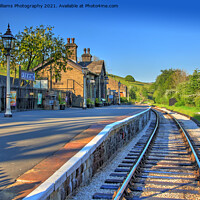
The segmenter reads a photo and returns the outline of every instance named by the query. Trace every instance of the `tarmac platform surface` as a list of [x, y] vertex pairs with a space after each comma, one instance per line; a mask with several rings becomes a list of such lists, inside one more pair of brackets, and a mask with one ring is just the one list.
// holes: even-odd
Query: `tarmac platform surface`
[[147, 109], [147, 106], [133, 106], [135, 105], [121, 106], [113, 106], [90, 109], [85, 110], [78, 108], [70, 108], [65, 110], [53, 111], [47, 110], [18, 112], [14, 113], [12, 118], [4, 118], [2, 113], [0, 113], [0, 163], [1, 161], [0, 170], [0, 198], [6, 194], [8, 194], [8, 199], [13, 199], [10, 197], [14, 194], [16, 195], [16, 199], [20, 199], [30, 193], [35, 188], [42, 183], [90, 141], [108, 124], [118, 121]]

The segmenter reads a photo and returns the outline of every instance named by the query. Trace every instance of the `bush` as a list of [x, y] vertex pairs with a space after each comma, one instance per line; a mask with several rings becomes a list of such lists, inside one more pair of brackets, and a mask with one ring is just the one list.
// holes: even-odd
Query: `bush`
[[195, 105], [194, 98], [194, 96], [193, 95], [189, 95], [185, 97], [185, 105], [191, 106]]
[[135, 78], [134, 80], [133, 76], [129, 75], [128, 74], [125, 78], [125, 80], [131, 82], [135, 82]]
[[175, 103], [175, 107], [185, 106], [185, 102], [182, 100], [179, 101]]
[[62, 105], [66, 105], [66, 102], [64, 101], [62, 101], [58, 104]]
[[65, 105], [66, 103], [65, 99], [60, 97], [62, 96], [60, 95], [58, 96], [59, 104], [61, 105]]
[[196, 107], [200, 107], [200, 96], [197, 96], [195, 99], [195, 105]]
[[132, 87], [129, 93], [129, 94], [131, 98], [132, 99], [136, 99], [136, 93], [134, 89]]
[[155, 99], [156, 103], [160, 104], [169, 105], [169, 101], [165, 96], [163, 97], [156, 97]]
[[128, 101], [126, 97], [120, 97], [120, 102], [123, 103], [128, 103]]
[[90, 104], [91, 102], [90, 98], [87, 99], [87, 104]]
[[131, 104], [135, 104], [135, 99], [132, 99], [130, 100]]
[[96, 98], [95, 101], [95, 103], [99, 103], [100, 102], [98, 98]]

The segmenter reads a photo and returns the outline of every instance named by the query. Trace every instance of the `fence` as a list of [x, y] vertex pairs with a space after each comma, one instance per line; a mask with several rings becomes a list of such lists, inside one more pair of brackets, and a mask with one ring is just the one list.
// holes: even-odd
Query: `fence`
[[[37, 109], [43, 109], [44, 107], [43, 103], [39, 104], [38, 99], [38, 94], [42, 94], [42, 102], [44, 102], [46, 94], [47, 94], [48, 90], [46, 89], [39, 89], [28, 87], [23, 88], [23, 87], [12, 86], [11, 89], [11, 91], [16, 91], [16, 106], [11, 106], [12, 111], [16, 110], [17, 111], [21, 111]], [[6, 86], [2, 85], [1, 87], [0, 85], [0, 111], [5, 111], [6, 105]], [[59, 91], [61, 93], [61, 97], [64, 98], [66, 97], [66, 92], [56, 90], [55, 93], [57, 93], [57, 97], [59, 95]]]

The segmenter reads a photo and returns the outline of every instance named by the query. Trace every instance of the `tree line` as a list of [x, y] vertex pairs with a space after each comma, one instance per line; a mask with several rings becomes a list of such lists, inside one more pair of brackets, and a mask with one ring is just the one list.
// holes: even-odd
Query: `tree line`
[[132, 83], [136, 80], [130, 75], [126, 76], [125, 79], [129, 84], [126, 86], [128, 86], [129, 95], [131, 100], [142, 103], [153, 103], [160, 104], [169, 105], [169, 100], [173, 98], [176, 106], [185, 106], [200, 107], [200, 70], [198, 69], [194, 70], [193, 74], [189, 75], [183, 70], [179, 69], [164, 69], [166, 70], [161, 70], [161, 74], [157, 76], [156, 81], [152, 84], [141, 85], [139, 84], [130, 84], [132, 81]]
[[175, 106], [193, 106], [200, 107], [200, 70], [198, 69], [194, 70], [194, 71], [192, 75], [188, 75], [185, 71], [178, 69], [168, 69], [164, 70], [161, 70], [161, 74], [157, 77], [155, 82], [152, 86], [153, 91], [153, 98], [155, 103], [169, 105], [169, 99], [174, 98], [175, 98], [177, 102], [176, 102]]

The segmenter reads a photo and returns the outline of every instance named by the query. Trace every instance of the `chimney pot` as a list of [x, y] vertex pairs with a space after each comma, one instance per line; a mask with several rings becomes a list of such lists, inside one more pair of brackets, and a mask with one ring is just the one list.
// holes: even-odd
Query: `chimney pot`
[[67, 38], [67, 42], [69, 45], [70, 41], [70, 38]]
[[88, 54], [90, 54], [90, 48], [87, 49]]
[[75, 39], [75, 38], [72, 38], [72, 42], [74, 45]]
[[86, 48], [84, 48], [84, 54], [86, 54]]

